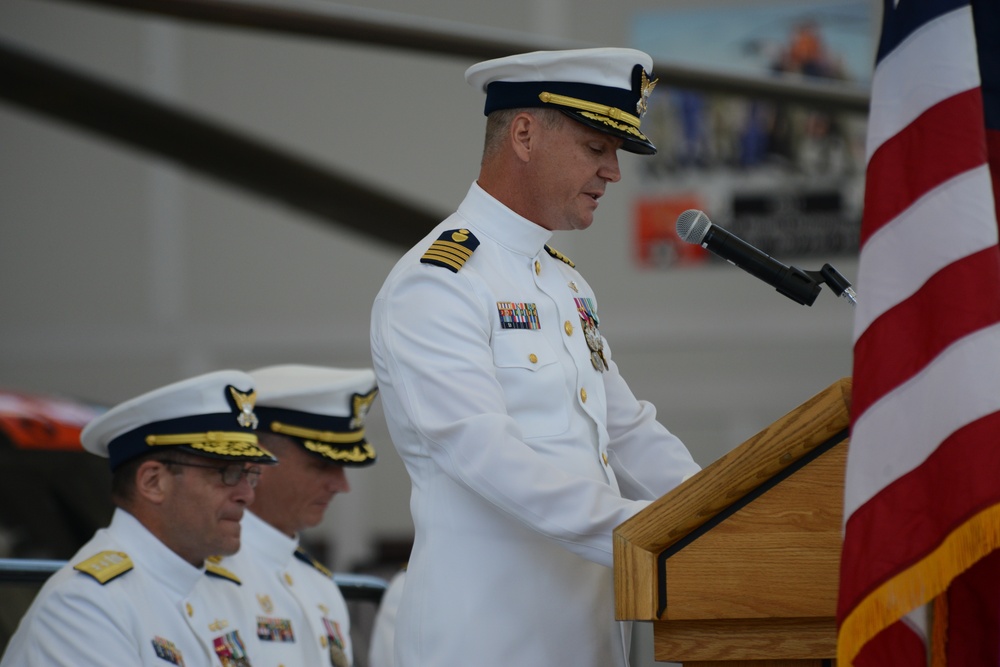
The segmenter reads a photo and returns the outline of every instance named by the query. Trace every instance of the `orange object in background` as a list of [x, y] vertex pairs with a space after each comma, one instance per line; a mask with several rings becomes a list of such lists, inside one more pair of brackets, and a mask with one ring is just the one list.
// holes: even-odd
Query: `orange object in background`
[[0, 440], [7, 439], [16, 447], [22, 449], [82, 451], [79, 435], [82, 429], [89, 421], [105, 411], [104, 407], [62, 397], [23, 393], [7, 390], [0, 390]]
[[676, 234], [676, 220], [680, 214], [689, 209], [704, 209], [703, 199], [695, 194], [655, 197], [640, 198], [635, 205], [634, 252], [638, 266], [650, 268], [697, 264], [706, 261], [709, 252], [699, 246], [685, 242]]

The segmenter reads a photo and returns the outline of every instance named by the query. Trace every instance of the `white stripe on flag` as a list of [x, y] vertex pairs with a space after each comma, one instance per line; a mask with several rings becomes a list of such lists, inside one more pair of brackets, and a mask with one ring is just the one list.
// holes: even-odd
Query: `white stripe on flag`
[[966, 6], [939, 17], [917, 30], [878, 63], [872, 79], [872, 101], [870, 105], [866, 160], [870, 160], [872, 155], [881, 144], [902, 130], [921, 114], [933, 105], [956, 94], [980, 86], [978, 71], [968, 65], [977, 62], [977, 56], [971, 7]]
[[878, 443], [877, 447], [853, 447], [847, 462], [844, 514], [845, 522], [857, 509], [889, 484], [917, 467], [949, 436], [958, 429], [998, 410], [1000, 391], [1000, 373], [996, 373], [996, 364], [983, 361], [1000, 359], [1000, 323], [980, 330], [957, 341], [941, 353], [923, 371], [876, 402], [856, 421], [852, 429], [852, 442]]
[[[929, 192], [871, 237], [861, 249], [857, 281], [859, 293], [864, 293], [855, 310], [854, 343], [873, 322], [887, 311], [916, 292], [931, 276], [952, 263], [998, 242], [997, 226], [991, 223], [993, 201], [981, 195], [991, 188], [989, 167], [984, 165], [955, 177]], [[866, 279], [869, 273], [873, 273], [870, 286]]]

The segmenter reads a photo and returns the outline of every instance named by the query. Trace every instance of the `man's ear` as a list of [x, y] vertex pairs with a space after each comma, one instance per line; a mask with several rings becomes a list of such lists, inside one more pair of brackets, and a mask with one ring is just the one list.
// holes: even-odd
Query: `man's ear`
[[532, 149], [537, 141], [537, 134], [540, 127], [539, 119], [529, 112], [521, 112], [515, 116], [510, 125], [510, 139], [515, 154], [521, 161], [529, 162]]
[[170, 488], [175, 481], [173, 473], [169, 469], [167, 464], [156, 460], [147, 460], [140, 465], [136, 472], [136, 489], [137, 495], [154, 504], [161, 504], [166, 498]]

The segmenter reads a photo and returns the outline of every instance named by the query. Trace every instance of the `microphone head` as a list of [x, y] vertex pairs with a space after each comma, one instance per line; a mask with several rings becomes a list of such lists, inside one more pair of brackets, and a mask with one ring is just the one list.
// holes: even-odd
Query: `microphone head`
[[676, 222], [676, 230], [679, 237], [686, 242], [700, 245], [705, 237], [712, 224], [706, 214], [702, 211], [694, 209], [690, 209], [683, 212], [678, 218]]

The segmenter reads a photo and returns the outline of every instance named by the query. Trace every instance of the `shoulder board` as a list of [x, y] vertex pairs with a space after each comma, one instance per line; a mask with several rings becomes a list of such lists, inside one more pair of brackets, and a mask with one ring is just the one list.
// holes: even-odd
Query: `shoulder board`
[[471, 256], [481, 242], [467, 229], [458, 229], [444, 232], [438, 239], [434, 241], [421, 258], [419, 262], [447, 268], [456, 274]]
[[330, 570], [300, 547], [298, 547], [294, 553], [295, 557], [318, 570], [325, 576], [332, 578], [333, 574]]
[[545, 244], [545, 250], [553, 257], [565, 263], [571, 267], [575, 268], [575, 263], [567, 257], [560, 252], [549, 246]]
[[115, 551], [103, 551], [75, 565], [74, 569], [92, 577], [103, 585], [121, 575], [133, 569], [134, 564], [126, 553]]
[[241, 585], [242, 583], [238, 576], [232, 572], [220, 566], [210, 558], [206, 561], [205, 566], [207, 575], [228, 580], [237, 584]]

